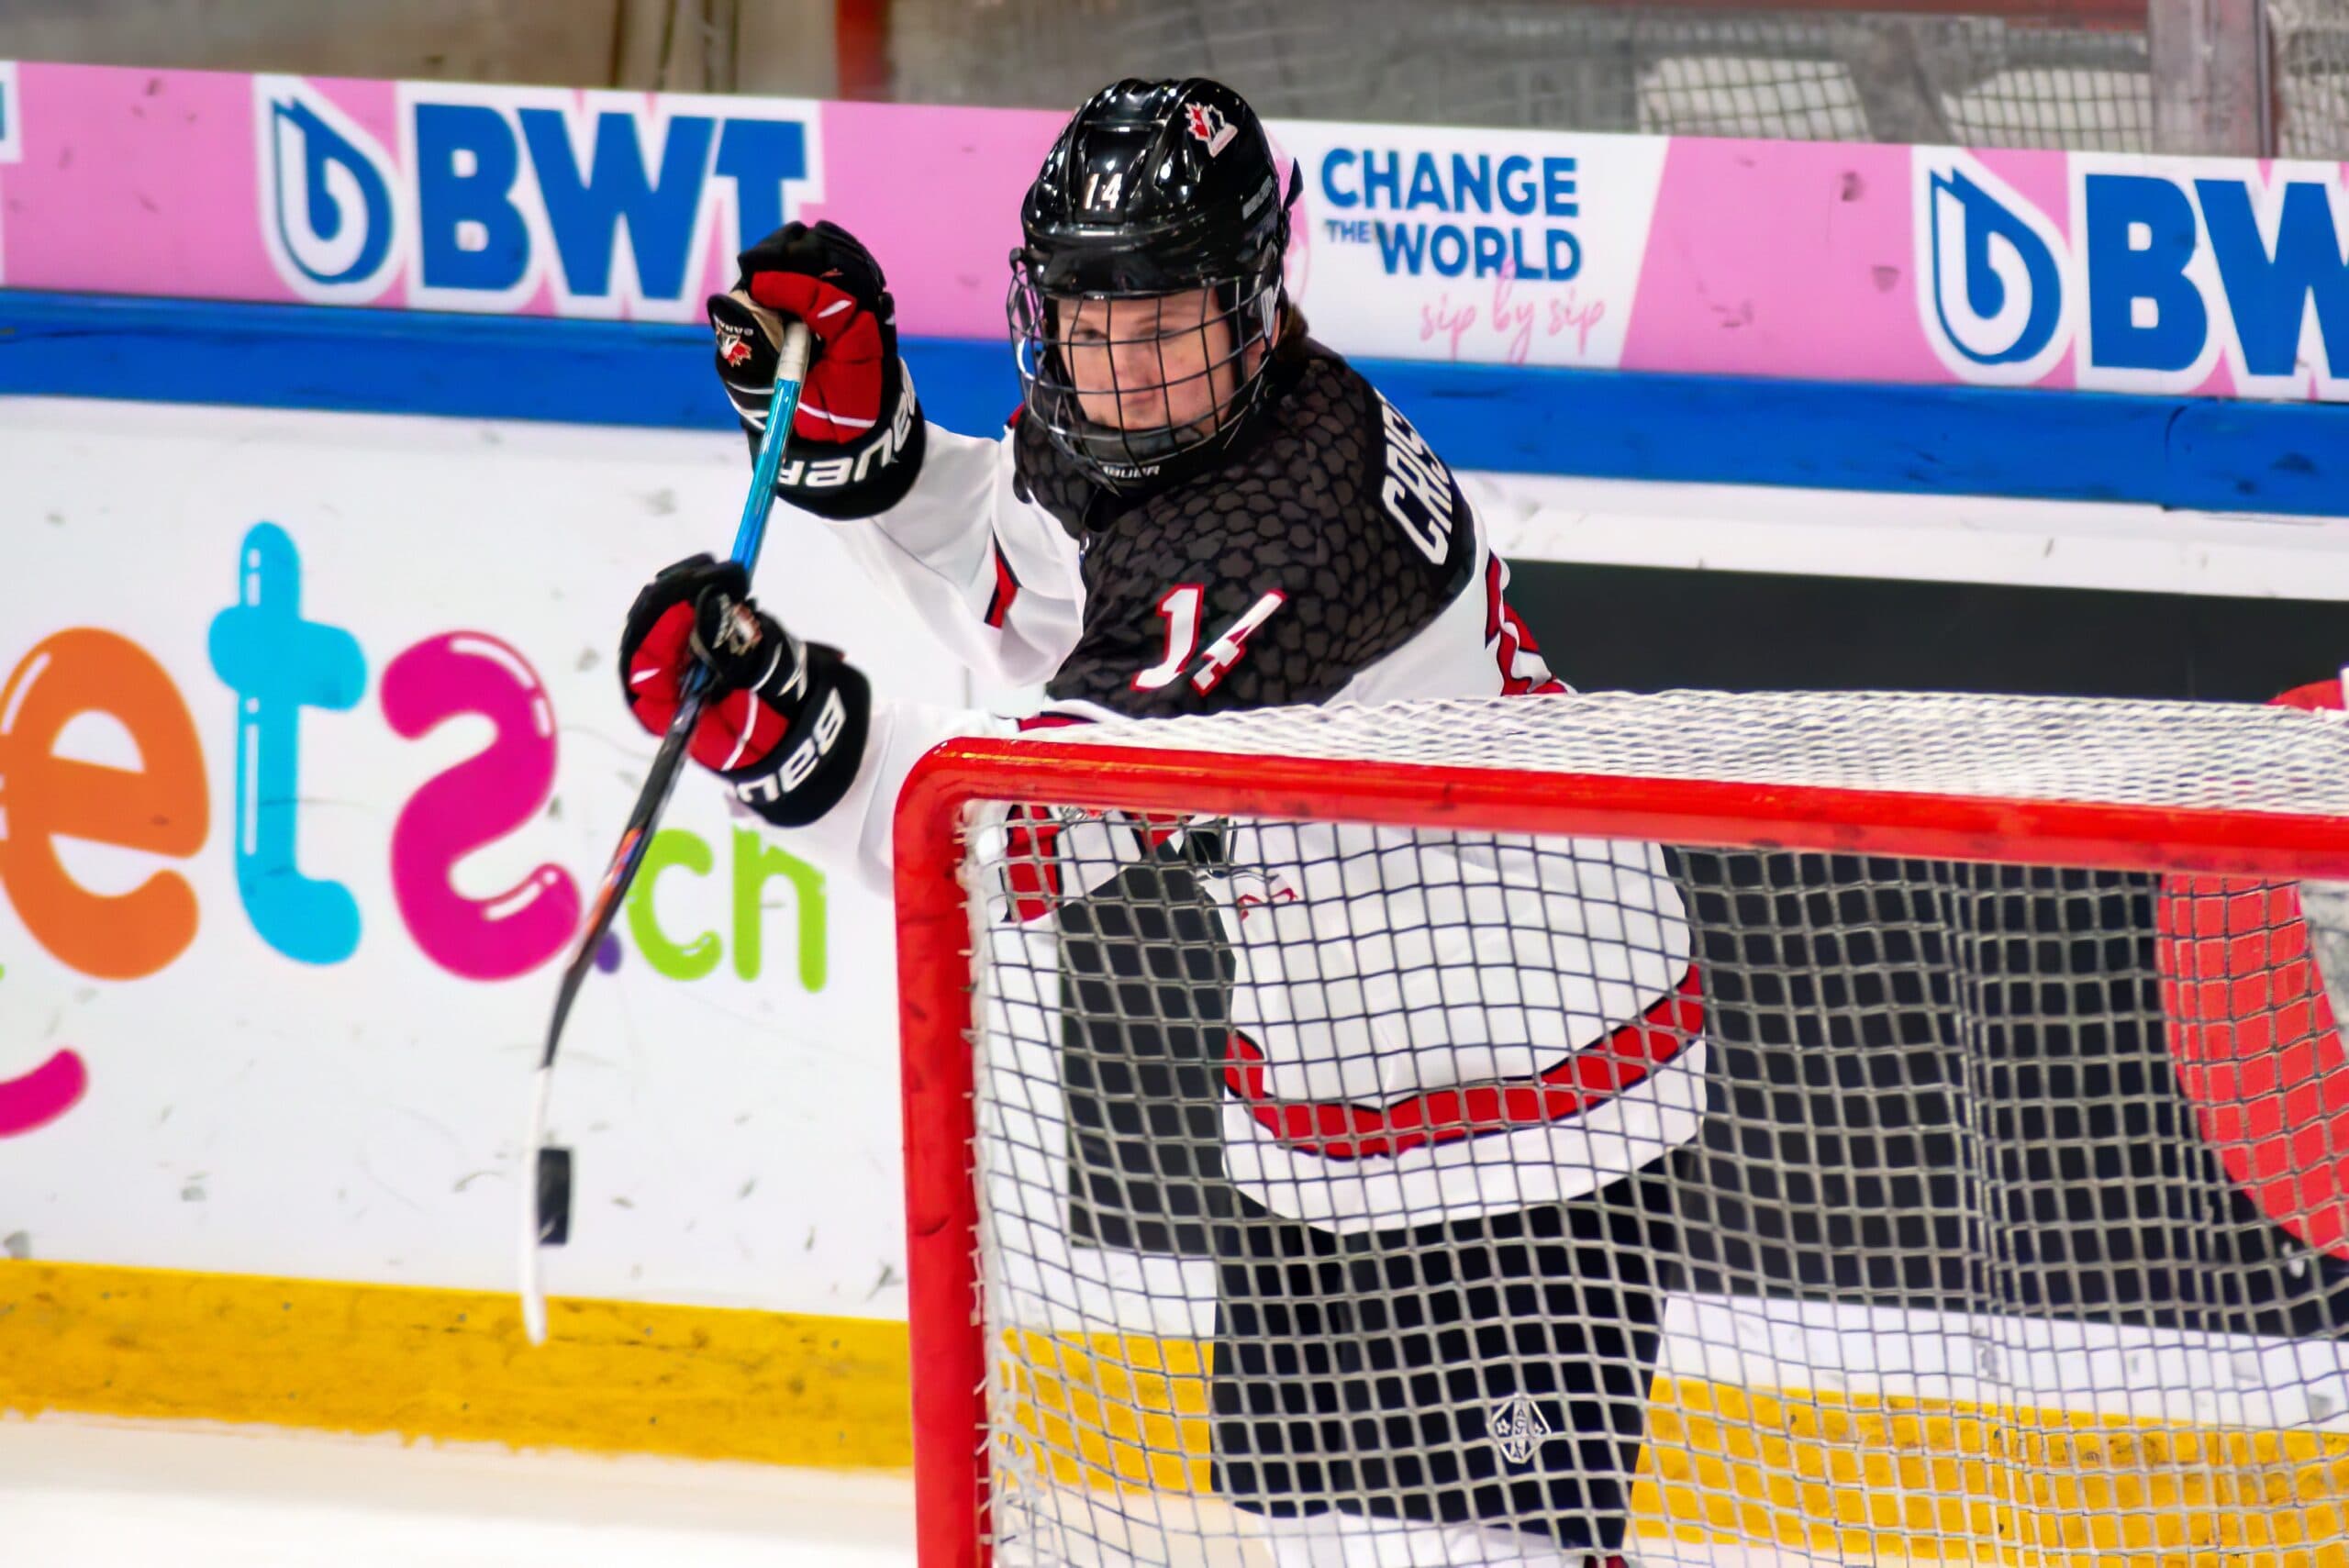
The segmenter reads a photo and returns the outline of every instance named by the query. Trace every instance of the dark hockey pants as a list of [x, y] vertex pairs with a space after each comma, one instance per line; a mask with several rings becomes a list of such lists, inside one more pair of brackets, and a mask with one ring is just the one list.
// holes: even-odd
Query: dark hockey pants
[[1622, 1543], [1674, 1249], [1667, 1181], [1652, 1169], [1578, 1199], [1473, 1220], [1340, 1237], [1273, 1215], [1241, 1196], [1234, 1218], [1215, 1228], [1220, 1297], [1211, 1383], [1218, 1488], [1241, 1508], [1286, 1518], [1336, 1510], [1411, 1522], [1504, 1525], [1549, 1536], [1559, 1547], [1612, 1553]]

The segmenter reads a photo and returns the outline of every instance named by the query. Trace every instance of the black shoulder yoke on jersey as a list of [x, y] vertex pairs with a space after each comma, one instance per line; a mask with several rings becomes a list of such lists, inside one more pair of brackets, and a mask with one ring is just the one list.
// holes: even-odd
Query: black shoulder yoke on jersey
[[1015, 439], [1019, 492], [1049, 509], [1084, 545], [1085, 623], [1078, 645], [1047, 685], [1052, 699], [1083, 699], [1138, 717], [1324, 701], [1421, 630], [1465, 587], [1474, 566], [1473, 528], [1455, 482], [1407, 422], [1341, 358], [1309, 339], [1288, 384], [1266, 412], [1263, 427], [1219, 467], [1141, 497], [1102, 495], [1031, 420], [1019, 420]]

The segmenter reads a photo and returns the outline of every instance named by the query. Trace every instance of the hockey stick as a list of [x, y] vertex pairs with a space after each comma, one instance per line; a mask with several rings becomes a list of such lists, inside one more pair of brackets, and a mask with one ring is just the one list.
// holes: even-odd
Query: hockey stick
[[[684, 677], [682, 701], [663, 738], [590, 909], [583, 932], [564, 969], [534, 1082], [528, 1148], [530, 1162], [524, 1183], [521, 1299], [526, 1330], [532, 1345], [545, 1342], [547, 1325], [540, 1247], [563, 1245], [567, 1240], [572, 1179], [572, 1151], [547, 1142], [552, 1072], [562, 1033], [578, 992], [650, 846], [655, 827], [669, 800], [707, 696], [707, 668], [697, 664]], [[730, 559], [754, 573], [774, 498], [775, 483], [812, 348], [808, 328], [795, 319], [783, 332], [766, 421]]]

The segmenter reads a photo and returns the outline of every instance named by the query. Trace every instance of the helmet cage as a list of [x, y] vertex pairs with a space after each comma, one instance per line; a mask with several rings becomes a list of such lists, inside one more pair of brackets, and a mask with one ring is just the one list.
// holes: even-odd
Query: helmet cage
[[[1112, 338], [1113, 301], [1164, 298], [1182, 290], [1162, 287], [1046, 292], [1032, 250], [1014, 250], [1008, 313], [1026, 401], [1026, 414], [1096, 483], [1119, 490], [1163, 484], [1201, 471], [1235, 440], [1263, 401], [1287, 300], [1279, 248], [1269, 245], [1246, 275], [1204, 281], [1207, 304], [1197, 319], [1166, 323], [1146, 335]], [[1196, 391], [1205, 384], [1204, 411], [1177, 426], [1173, 415], [1202, 406]]]

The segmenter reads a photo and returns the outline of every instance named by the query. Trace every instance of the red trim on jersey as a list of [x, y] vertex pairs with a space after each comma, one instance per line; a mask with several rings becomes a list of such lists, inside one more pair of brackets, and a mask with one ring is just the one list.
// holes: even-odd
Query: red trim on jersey
[[[1009, 814], [1005, 879], [1016, 919], [1024, 923], [1045, 917], [1054, 911], [1062, 895], [1059, 840], [1064, 825], [1026, 806], [1016, 806]], [[1086, 717], [1046, 711], [1017, 719], [1021, 733], [1094, 723]]]
[[1051, 915], [1060, 900], [1062, 889], [1059, 858], [1059, 839], [1064, 826], [1023, 805], [1011, 809], [1006, 850], [1005, 880], [1016, 918], [1024, 924]]
[[[1014, 809], [1012, 836], [1006, 848], [1013, 859], [1007, 881], [1011, 882], [1016, 917], [1024, 923], [1050, 913], [1061, 891], [1057, 861], [1044, 859], [1058, 855], [1060, 826], [1032, 827], [1020, 825], [1034, 820], [1025, 806]], [[1145, 848], [1153, 852], [1163, 849], [1186, 824], [1181, 816], [1133, 815], [1128, 823]], [[1093, 724], [1093, 717], [1048, 710], [1016, 720], [1021, 734]], [[1112, 815], [1105, 811], [1085, 811], [1085, 819], [1101, 819]], [[1025, 866], [1016, 857], [1033, 857]]]
[[1010, 607], [1020, 591], [1020, 585], [1010, 567], [999, 541], [991, 539], [991, 543], [996, 578], [996, 585], [985, 616], [985, 623], [991, 628], [999, 628], [1004, 626]]
[[1693, 964], [1677, 988], [1651, 1007], [1642, 1018], [1578, 1051], [1534, 1079], [1436, 1089], [1383, 1107], [1366, 1107], [1345, 1102], [1283, 1101], [1271, 1096], [1263, 1050], [1236, 1030], [1228, 1035], [1227, 1087], [1286, 1148], [1330, 1159], [1392, 1157], [1420, 1148], [1562, 1120], [1597, 1106], [1647, 1077], [1653, 1069], [1673, 1059], [1702, 1028], [1698, 974]]
[[[1504, 565], [1497, 554], [1488, 556], [1486, 574], [1486, 640], [1493, 649], [1502, 682], [1502, 695], [1560, 695], [1568, 689], [1548, 671], [1534, 637], [1516, 612], [1507, 605], [1504, 595]], [[1531, 656], [1534, 673], [1520, 673], [1518, 666], [1520, 656]]]

